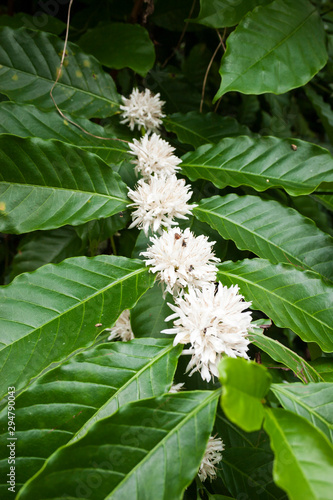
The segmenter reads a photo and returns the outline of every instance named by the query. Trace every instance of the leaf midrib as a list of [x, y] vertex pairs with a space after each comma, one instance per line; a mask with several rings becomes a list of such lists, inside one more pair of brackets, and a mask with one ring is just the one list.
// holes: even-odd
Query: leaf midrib
[[[56, 191], [64, 191], [66, 192], [86, 194], [92, 196], [92, 197], [97, 196], [108, 199], [108, 200], [112, 199], [123, 202], [127, 203], [129, 199], [123, 199], [113, 195], [103, 194], [96, 191], [85, 191], [81, 189], [69, 188], [58, 187], [33, 184], [28, 183], [26, 184], [0, 180], [0, 186], [2, 185], [17, 186], [18, 188], [22, 187], [23, 188], [28, 187], [32, 189], [42, 189]], [[4, 214], [1, 216], [5, 216]]]
[[[106, 290], [108, 290], [128, 279], [148, 270], [145, 268], [140, 268], [120, 278], [108, 285], [98, 290], [94, 293], [85, 299], [81, 300], [71, 307], [67, 309], [62, 313], [52, 318], [48, 321], [39, 326], [35, 327], [24, 335], [18, 339], [11, 343], [6, 345], [0, 352], [4, 351], [7, 348], [12, 348], [12, 346], [26, 337], [32, 335], [54, 321], [60, 320], [62, 316], [66, 315], [78, 307], [80, 307], [100, 294], [104, 294]], [[117, 267], [116, 265], [112, 267]], [[97, 272], [93, 274], [98, 274]]]
[[236, 76], [238, 77], [232, 81], [229, 85], [224, 88], [224, 92], [225, 94], [225, 90], [231, 87], [242, 77], [255, 66], [265, 59], [266, 58], [270, 56], [270, 54], [283, 44], [290, 38], [298, 31], [299, 31], [308, 20], [313, 14], [316, 10], [317, 9], [313, 9], [307, 16], [301, 24], [300, 24], [292, 31], [285, 37], [280, 41], [273, 47], [262, 57], [258, 59], [246, 69], [246, 71], [240, 75]]
[[111, 497], [122, 484], [127, 481], [127, 479], [153, 455], [158, 448], [163, 447], [164, 443], [173, 436], [173, 434], [177, 433], [182, 427], [186, 425], [187, 421], [194, 417], [202, 409], [219, 396], [221, 392], [221, 388], [216, 390], [206, 398], [189, 413], [174, 427], [159, 441], [155, 447], [151, 449], [143, 459], [134, 467], [131, 470], [125, 477], [108, 495], [105, 499], [106, 500], [110, 499]]
[[[305, 310], [300, 308], [294, 303], [293, 304], [287, 301], [284, 297], [277, 294], [273, 291], [267, 289], [259, 285], [259, 283], [256, 283], [245, 278], [243, 277], [245, 276], [235, 275], [229, 271], [225, 272], [219, 268], [218, 272], [222, 272], [222, 274], [226, 274], [233, 277], [241, 280], [246, 283], [261, 289], [262, 290], [266, 292], [264, 293], [268, 293], [282, 301], [285, 302], [296, 309], [297, 309], [302, 313], [307, 316], [311, 318], [310, 319], [315, 321], [319, 323], [324, 327], [327, 328], [328, 326], [329, 330], [332, 330], [332, 327], [312, 315]], [[326, 334], [328, 339], [330, 337]], [[297, 284], [301, 284], [300, 283], [296, 283], [297, 286]], [[295, 285], [295, 284], [294, 282], [293, 285]], [[325, 311], [327, 311], [326, 308]], [[256, 269], [255, 272], [257, 271]]]
[[[120, 393], [128, 387], [133, 381], [137, 379], [148, 369], [149, 369], [163, 357], [167, 354], [171, 352], [174, 347], [171, 342], [170, 346], [166, 346], [163, 350], [159, 351], [158, 355], [154, 357], [151, 361], [146, 364], [140, 369], [122, 386], [114, 393], [108, 401], [104, 403], [90, 419], [84, 423], [84, 424], [74, 435], [68, 444], [77, 440], [84, 436], [89, 430], [89, 422], [95, 418], [98, 414], [100, 412], [114, 399], [116, 399]], [[86, 427], [87, 429], [85, 434], [81, 434]], [[118, 403], [118, 409], [119, 407], [119, 401]]]
[[[100, 100], [104, 101], [109, 104], [111, 103], [118, 107], [119, 107], [119, 103], [106, 98], [98, 94], [93, 94], [92, 92], [76, 87], [67, 84], [60, 81], [58, 81], [57, 84], [58, 85], [75, 92], [80, 92], [87, 95], [91, 98], [96, 98]], [[50, 84], [50, 91], [55, 79], [52, 80], [40, 75], [31, 73], [12, 67], [3, 64], [1, 69], [3, 68], [9, 71], [13, 71], [24, 75], [33, 78], [34, 76], [36, 80], [40, 79]], [[7, 89], [2, 91], [6, 96], [9, 91], [9, 95], [14, 91], [10, 90], [8, 91]], [[71, 80], [69, 73], [67, 71], [68, 78]], [[65, 98], [68, 100], [68, 97]]]
[[[230, 224], [239, 228], [245, 232], [250, 234], [256, 237], [262, 241], [268, 244], [282, 253], [282, 254], [287, 255], [293, 260], [296, 260], [300, 264], [307, 267], [309, 269], [313, 269], [305, 263], [296, 256], [292, 254], [288, 251], [283, 249], [272, 241], [271, 239], [267, 239], [262, 235], [234, 220], [229, 218], [229, 216], [219, 214], [214, 211], [205, 210], [199, 205], [198, 207], [194, 208], [193, 212], [201, 211], [209, 215], [213, 215], [218, 218], [222, 220], [226, 220]], [[234, 239], [233, 241], [240, 250], [252, 250], [246, 247], [242, 248]], [[255, 253], [260, 257], [264, 257], [263, 251], [261, 256], [256, 251]], [[218, 228], [216, 226], [215, 229], [219, 232]], [[226, 239], [232, 239], [232, 237]], [[280, 261], [275, 262], [279, 263]]]
[[[281, 384], [272, 384], [272, 389], [274, 392], [274, 389], [278, 392], [282, 393], [286, 398], [295, 402], [300, 406], [319, 420], [331, 431], [333, 431], [333, 426], [330, 422], [326, 420], [318, 413], [313, 408], [305, 404], [302, 399], [298, 399], [298, 397], [293, 393], [285, 390], [279, 385]], [[319, 431], [323, 432], [320, 428]], [[327, 438], [326, 434], [325, 437]]]

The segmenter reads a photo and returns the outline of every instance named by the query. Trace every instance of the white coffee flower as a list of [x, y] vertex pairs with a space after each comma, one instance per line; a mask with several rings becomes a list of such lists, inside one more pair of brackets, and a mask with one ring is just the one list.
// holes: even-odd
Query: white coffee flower
[[131, 327], [130, 318], [130, 310], [124, 310], [120, 315], [114, 326], [107, 330], [111, 332], [111, 333], [107, 340], [119, 339], [124, 342], [130, 341], [130, 340], [134, 339], [134, 335]]
[[123, 110], [121, 123], [126, 124], [133, 130], [134, 130], [136, 124], [139, 130], [144, 127], [147, 132], [156, 131], [162, 123], [162, 118], [166, 116], [162, 112], [162, 108], [164, 101], [159, 100], [160, 94], [153, 95], [149, 89], [145, 89], [145, 91], [141, 93], [138, 89], [134, 89], [128, 98], [122, 97], [124, 105], [120, 105], [120, 109]]
[[190, 288], [188, 293], [175, 298], [176, 305], [167, 304], [175, 312], [164, 321], [174, 320], [174, 328], [163, 330], [163, 333], [175, 334], [174, 345], [181, 344], [192, 344], [186, 353], [191, 354], [192, 358], [186, 370], [192, 370], [190, 375], [196, 371], [200, 371], [201, 377], [208, 382], [211, 380], [211, 375], [218, 376], [218, 365], [223, 354], [232, 357], [240, 356], [248, 359], [247, 351], [249, 342], [246, 335], [252, 330], [251, 323], [251, 312], [245, 311], [252, 303], [243, 301], [243, 296], [238, 293], [238, 286], [223, 287], [221, 283], [216, 284], [212, 283], [205, 285], [202, 289]]
[[221, 452], [224, 450], [224, 444], [221, 438], [215, 438], [210, 436], [203, 459], [200, 466], [198, 473], [199, 478], [203, 483], [209, 475], [210, 481], [216, 478], [216, 465], [222, 460], [222, 456]]
[[163, 227], [167, 228], [177, 224], [173, 219], [176, 218], [187, 219], [186, 214], [190, 214], [192, 209], [198, 205], [192, 204], [191, 206], [187, 204], [192, 194], [190, 190], [191, 185], [186, 185], [184, 179], [178, 179], [174, 174], [168, 177], [162, 176], [153, 176], [148, 180], [140, 179], [135, 190], [129, 189], [128, 196], [134, 202], [128, 206], [137, 208], [132, 214], [133, 221], [129, 228], [136, 226], [143, 230], [147, 236], [150, 227], [154, 233]]
[[135, 167], [136, 173], [140, 172], [143, 177], [148, 177], [153, 174], [161, 174], [170, 175], [175, 173], [180, 167], [177, 166], [182, 162], [178, 157], [172, 154], [176, 150], [168, 142], [162, 139], [155, 132], [150, 136], [146, 134], [140, 141], [133, 139], [133, 143], [128, 144], [131, 150], [130, 154], [137, 156], [137, 159], [131, 162], [136, 165]]
[[211, 250], [215, 242], [209, 242], [207, 237], [202, 235], [196, 237], [187, 227], [183, 233], [178, 227], [163, 231], [160, 237], [154, 236], [149, 239], [153, 243], [146, 251], [141, 253], [147, 259], [145, 262], [147, 266], [151, 266], [150, 271], [158, 274], [160, 281], [166, 284], [166, 291], [175, 294], [181, 289], [192, 286], [201, 287], [216, 280], [217, 268], [214, 263], [220, 261]]
[[181, 391], [183, 389], [184, 383], [179, 383], [177, 384], [173, 384], [170, 389], [169, 392], [170, 393], [177, 393]]

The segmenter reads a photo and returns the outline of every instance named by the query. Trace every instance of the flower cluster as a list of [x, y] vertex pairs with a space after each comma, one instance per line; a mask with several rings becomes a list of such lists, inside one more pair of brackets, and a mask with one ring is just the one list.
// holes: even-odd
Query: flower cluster
[[208, 283], [200, 289], [196, 288], [189, 289], [188, 293], [181, 295], [175, 299], [176, 305], [170, 304], [168, 306], [175, 312], [165, 320], [174, 320], [174, 328], [163, 330], [163, 333], [176, 335], [173, 344], [192, 344], [187, 353], [193, 355], [186, 371], [191, 370], [191, 374], [196, 371], [200, 371], [203, 380], [211, 381], [211, 374], [218, 376], [217, 366], [223, 354], [232, 357], [238, 356], [248, 358], [247, 352], [249, 341], [246, 336], [251, 329], [251, 314], [246, 310], [251, 303], [242, 301], [243, 297], [238, 292], [238, 286], [224, 287], [220, 284]]
[[221, 452], [224, 450], [224, 444], [221, 438], [215, 438], [210, 435], [206, 448], [205, 453], [200, 466], [198, 474], [200, 480], [203, 482], [209, 477], [211, 481], [216, 478], [216, 465], [222, 460], [222, 456]]
[[148, 178], [152, 175], [156, 174], [157, 175], [161, 174], [167, 176], [175, 173], [181, 167], [177, 166], [182, 162], [179, 158], [173, 154], [175, 150], [169, 143], [161, 138], [155, 133], [150, 136], [147, 134], [139, 141], [135, 139], [129, 145], [131, 154], [138, 158], [131, 162], [134, 164], [136, 173], [140, 173], [144, 178]]
[[168, 228], [176, 224], [174, 218], [188, 219], [187, 214], [190, 214], [192, 209], [195, 205], [190, 206], [188, 202], [191, 196], [190, 186], [186, 185], [184, 179], [178, 179], [174, 174], [167, 177], [163, 176], [151, 176], [149, 180], [140, 179], [135, 190], [128, 189], [128, 197], [134, 202], [128, 206], [136, 208], [132, 215], [133, 221], [129, 228], [137, 226], [144, 231], [147, 236], [149, 229], [155, 232], [163, 228]]
[[159, 99], [160, 94], [152, 95], [149, 89], [145, 89], [145, 91], [141, 93], [138, 89], [134, 89], [128, 99], [122, 96], [123, 104], [119, 107], [123, 111], [121, 123], [128, 124], [132, 132], [137, 124], [139, 130], [143, 127], [148, 132], [159, 130], [158, 129], [162, 123], [161, 117], [162, 119], [165, 115], [161, 113], [164, 102]]
[[[216, 283], [217, 264], [219, 260], [212, 250], [214, 243], [205, 236], [195, 236], [188, 227], [182, 232], [174, 218], [186, 219], [196, 205], [188, 203], [193, 193], [183, 179], [178, 179], [176, 175], [181, 160], [174, 155], [174, 149], [156, 133], [147, 134], [139, 141], [135, 139], [129, 146], [136, 172], [142, 176], [134, 190], [129, 189], [128, 196], [133, 202], [129, 206], [134, 208], [131, 227], [138, 226], [147, 236], [150, 230], [156, 234], [150, 237], [150, 247], [140, 254], [145, 258], [145, 263], [163, 284], [165, 292], [173, 294], [176, 305], [168, 304], [174, 313], [166, 319], [175, 321], [173, 327], [162, 332], [175, 335], [174, 344], [189, 344], [189, 348], [182, 353], [192, 355], [187, 369], [191, 374], [198, 370], [203, 380], [210, 381], [213, 376], [218, 376], [218, 365], [223, 355], [247, 357], [248, 343], [247, 335], [251, 330], [251, 314], [247, 310], [251, 303], [244, 301], [243, 296], [239, 294], [237, 286], [223, 287], [221, 283]], [[159, 100], [159, 94], [153, 97], [149, 90], [140, 93], [136, 88], [128, 99], [123, 98], [123, 120], [133, 129], [135, 125], [144, 126], [148, 132], [156, 131], [163, 120], [162, 107], [163, 102]]]
[[202, 235], [195, 237], [188, 227], [183, 232], [177, 227], [163, 232], [160, 237], [155, 236], [149, 239], [153, 243], [146, 251], [141, 253], [147, 259], [145, 264], [151, 266], [150, 271], [158, 274], [159, 280], [166, 285], [166, 291], [174, 294], [187, 287], [196, 287], [200, 288], [209, 282], [214, 281], [217, 270], [215, 263], [220, 261], [212, 251], [213, 242], [209, 242], [207, 237]]

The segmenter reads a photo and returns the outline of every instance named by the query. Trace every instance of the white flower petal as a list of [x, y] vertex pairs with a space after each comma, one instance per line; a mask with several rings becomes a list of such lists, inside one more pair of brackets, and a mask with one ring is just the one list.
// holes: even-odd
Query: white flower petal
[[162, 119], [165, 115], [161, 113], [164, 102], [159, 99], [160, 94], [153, 95], [149, 89], [145, 89], [145, 91], [141, 93], [138, 89], [134, 89], [128, 99], [122, 96], [123, 104], [119, 107], [123, 111], [121, 123], [128, 124], [131, 130], [134, 130], [136, 124], [139, 130], [144, 127], [147, 132], [156, 131], [162, 123]]
[[[207, 237], [202, 235], [196, 237], [188, 228], [183, 232], [178, 227], [163, 231], [160, 237], [155, 236], [149, 239], [153, 244], [145, 251], [140, 254], [147, 258], [146, 265], [152, 265], [150, 271], [158, 274], [159, 280], [166, 285], [166, 291], [175, 294], [182, 288], [191, 287], [198, 287], [200, 288], [210, 282], [214, 282], [216, 278], [217, 268], [215, 263], [220, 261], [214, 254], [212, 247], [215, 242], [209, 242]], [[174, 315], [169, 317], [170, 320]]]
[[172, 220], [180, 216], [187, 218], [184, 214], [190, 214], [192, 209], [197, 205], [194, 204], [190, 205], [187, 203], [191, 197], [190, 185], [186, 185], [184, 179], [178, 179], [174, 174], [167, 177], [163, 176], [153, 176], [148, 180], [140, 179], [135, 190], [129, 189], [128, 196], [134, 203], [129, 204], [130, 208], [132, 206], [137, 209], [132, 213], [133, 221], [129, 228], [136, 226], [143, 230], [147, 236], [150, 227], [155, 233], [163, 227], [169, 228], [177, 223]]

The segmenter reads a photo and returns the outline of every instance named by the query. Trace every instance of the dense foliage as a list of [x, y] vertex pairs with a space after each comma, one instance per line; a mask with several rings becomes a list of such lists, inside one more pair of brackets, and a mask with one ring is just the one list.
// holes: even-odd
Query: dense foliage
[[[0, 499], [146, 499], [329, 500], [333, 490], [333, 219], [333, 87], [333, 3], [329, 0], [73, 0], [15, 1], [0, 9], [0, 375]], [[232, 347], [209, 346], [210, 362], [200, 357], [209, 327], [223, 330], [223, 301], [239, 299], [237, 314], [245, 326]], [[161, 182], [156, 189], [167, 191], [168, 217], [152, 216], [155, 226], [140, 213], [139, 189]], [[135, 88], [140, 96], [154, 95], [162, 126], [151, 117], [135, 127], [125, 113]], [[167, 168], [176, 172], [161, 178], [136, 160], [150, 140], [171, 153]], [[194, 247], [181, 278], [177, 261], [171, 274], [153, 268], [159, 245], [176, 256]], [[206, 478], [202, 461], [212, 436], [221, 440], [211, 455], [217, 458]], [[195, 342], [191, 336], [205, 314], [213, 316]], [[67, 16], [70, 6], [69, 39], [65, 47]], [[188, 337], [178, 324], [187, 320]], [[185, 320], [185, 307], [195, 305]]]

